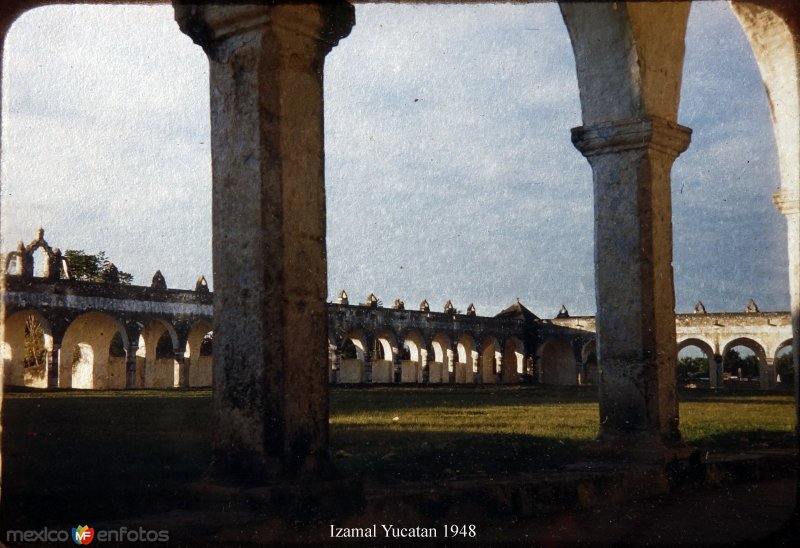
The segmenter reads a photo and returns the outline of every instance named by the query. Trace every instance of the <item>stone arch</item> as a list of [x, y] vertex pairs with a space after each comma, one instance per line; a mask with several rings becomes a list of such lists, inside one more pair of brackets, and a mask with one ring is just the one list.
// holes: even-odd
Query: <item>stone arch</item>
[[400, 363], [401, 371], [400, 379], [402, 383], [419, 383], [423, 381], [423, 371], [422, 366], [424, 361], [427, 367], [428, 351], [424, 337], [418, 330], [412, 330], [405, 333], [403, 337], [403, 347], [408, 349], [408, 359], [402, 359]]
[[457, 339], [455, 357], [457, 360], [455, 368], [455, 383], [472, 383], [476, 379], [478, 359], [475, 342], [472, 336], [468, 334], [463, 334]]
[[773, 363], [775, 368], [776, 380], [776, 384], [785, 384], [792, 385], [795, 373], [794, 369], [793, 360], [789, 360], [788, 364], [783, 362], [783, 356], [787, 355], [791, 356], [793, 354], [792, 339], [790, 338], [777, 345], [773, 358]]
[[450, 337], [444, 333], [440, 332], [435, 334], [431, 340], [431, 348], [433, 352], [433, 359], [429, 361], [428, 366], [429, 375], [428, 382], [432, 384], [445, 383], [450, 383], [450, 370], [452, 366], [451, 361], [453, 354], [451, 348], [451, 344]]
[[712, 389], [717, 387], [719, 375], [718, 366], [712, 343], [703, 337], [695, 336], [687, 337], [678, 341], [676, 348], [676, 372], [679, 381], [686, 381], [690, 379], [680, 379], [680, 373], [677, 367], [677, 363], [680, 362], [680, 354], [682, 350], [692, 347], [694, 347], [701, 351], [707, 361], [708, 367], [709, 385]]
[[397, 337], [390, 329], [382, 328], [375, 333], [375, 354], [372, 361], [372, 383], [390, 383], [394, 382], [394, 362], [398, 352]]
[[503, 370], [503, 383], [519, 383], [525, 371], [525, 350], [524, 343], [517, 337], [513, 336], [506, 339], [503, 348], [503, 360], [502, 364]]
[[581, 349], [581, 362], [583, 371], [582, 380], [582, 384], [597, 384], [599, 381], [599, 376], [597, 354], [597, 347], [595, 339], [591, 339], [584, 344]]
[[208, 355], [204, 347], [207, 346], [206, 337], [213, 333], [213, 327], [209, 321], [199, 321], [191, 326], [188, 334], [184, 357], [188, 370], [190, 387], [212, 386], [212, 379], [213, 361], [212, 356]]
[[498, 383], [500, 379], [497, 369], [497, 364], [502, 362], [502, 355], [500, 351], [500, 345], [497, 338], [491, 335], [483, 338], [481, 345], [482, 350], [480, 354], [480, 381], [484, 384], [493, 384]]
[[126, 388], [126, 369], [125, 358], [110, 357], [109, 350], [112, 339], [119, 332], [126, 349], [128, 345], [128, 336], [123, 324], [118, 320], [103, 312], [92, 311], [80, 315], [69, 324], [62, 340], [59, 373], [59, 386], [66, 388], [98, 389]]
[[539, 359], [538, 361], [539, 365], [540, 383], [544, 384], [561, 385], [573, 385], [577, 384], [577, 376], [575, 354], [569, 342], [561, 337], [551, 337], [542, 344], [538, 352]]
[[[168, 388], [180, 386], [180, 369], [179, 364], [175, 357], [175, 353], [179, 343], [179, 339], [176, 329], [171, 323], [159, 318], [155, 318], [144, 324], [140, 337], [136, 361], [137, 372], [136, 376], [137, 382], [140, 386], [151, 388]], [[166, 339], [172, 344], [172, 355], [158, 353], [159, 342]], [[170, 345], [166, 345], [167, 350]], [[162, 342], [162, 351], [164, 346]]]
[[52, 326], [46, 317], [37, 310], [33, 309], [25, 309], [14, 313], [7, 317], [4, 323], [2, 347], [3, 375], [3, 383], [7, 385], [36, 387], [41, 388], [47, 388], [47, 370], [46, 363], [25, 367], [26, 329], [28, 318], [32, 316], [41, 327], [43, 332], [43, 346], [45, 353], [44, 359], [48, 360], [47, 353], [52, 352], [54, 343]]
[[723, 361], [722, 366], [724, 372], [727, 372], [727, 365], [728, 354], [730, 350], [740, 346], [747, 348], [754, 353], [758, 364], [758, 376], [760, 388], [765, 389], [770, 388], [770, 372], [768, 368], [768, 364], [766, 352], [766, 345], [755, 337], [746, 336], [736, 338], [728, 342], [724, 345], [722, 355]]
[[[342, 356], [340, 361], [339, 382], [349, 384], [365, 382], [365, 369], [366, 353], [369, 347], [368, 340], [365, 332], [361, 329], [352, 329], [342, 337], [341, 348]], [[350, 350], [355, 351], [355, 357], [351, 356]]]

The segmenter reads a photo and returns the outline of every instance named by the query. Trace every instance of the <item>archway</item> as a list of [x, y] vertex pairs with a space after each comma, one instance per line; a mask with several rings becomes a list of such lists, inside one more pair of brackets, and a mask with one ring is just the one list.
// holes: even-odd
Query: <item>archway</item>
[[428, 351], [425, 344], [424, 338], [417, 330], [413, 330], [406, 333], [404, 337], [403, 354], [408, 356], [401, 359], [401, 383], [421, 383], [423, 379], [422, 376], [422, 364], [423, 354], [427, 360]]
[[212, 360], [213, 340], [213, 333], [211, 324], [207, 322], [197, 322], [191, 329], [188, 335], [184, 357], [185, 363], [188, 368], [190, 387], [200, 387], [211, 386], [212, 382], [213, 358]]
[[596, 340], [593, 339], [585, 343], [581, 351], [581, 359], [583, 371], [581, 382], [583, 384], [598, 384], [599, 380], [599, 374], [597, 356]]
[[520, 339], [516, 337], [511, 337], [505, 340], [502, 365], [503, 371], [503, 382], [507, 384], [519, 383], [525, 371], [525, 352], [524, 345]]
[[786, 386], [792, 386], [794, 381], [795, 372], [793, 362], [793, 358], [792, 339], [787, 339], [780, 344], [777, 348], [774, 357], [773, 362], [776, 374], [776, 383]]
[[678, 341], [676, 359], [676, 378], [678, 383], [684, 384], [702, 382], [709, 382], [709, 386], [713, 388], [717, 386], [719, 375], [715, 354], [711, 345], [708, 341], [695, 337], [691, 337]]
[[341, 359], [339, 374], [339, 383], [348, 384], [355, 384], [364, 382], [364, 377], [365, 373], [364, 368], [367, 345], [366, 337], [363, 331], [359, 330], [353, 330], [344, 336], [342, 340]]
[[395, 335], [390, 330], [383, 329], [376, 332], [375, 345], [375, 350], [372, 362], [372, 383], [393, 383], [395, 378], [394, 371], [394, 359], [398, 352], [397, 344]]
[[456, 357], [457, 361], [455, 369], [455, 379], [456, 383], [473, 383], [476, 377], [477, 356], [475, 350], [475, 344], [473, 339], [470, 335], [464, 334], [458, 340], [456, 348]]
[[492, 336], [487, 336], [482, 341], [481, 347], [482, 349], [480, 359], [480, 379], [483, 384], [493, 384], [498, 383], [500, 378], [497, 364], [502, 362], [502, 355], [500, 352], [500, 346], [498, 340]]
[[[128, 348], [128, 337], [121, 323], [107, 314], [99, 312], [89, 312], [78, 317], [71, 322], [64, 335], [61, 347], [61, 355], [59, 371], [59, 387], [89, 389], [124, 388], [126, 384], [125, 358], [117, 355], [117, 351], [112, 352], [112, 342], [118, 334], [123, 347]], [[115, 349], [119, 343], [114, 345]]]
[[3, 333], [5, 339], [2, 346], [3, 372], [3, 383], [7, 385], [22, 386], [41, 388], [47, 388], [47, 362], [53, 349], [52, 328], [46, 318], [36, 310], [23, 310], [10, 315], [6, 320]]
[[428, 363], [429, 373], [428, 382], [432, 384], [445, 383], [449, 383], [452, 370], [452, 360], [453, 354], [450, 348], [450, 339], [446, 334], [438, 333], [432, 339], [431, 344], [434, 359]]
[[573, 385], [577, 384], [577, 379], [576, 362], [573, 350], [569, 342], [561, 338], [550, 338], [543, 343], [539, 352], [539, 361], [540, 381], [542, 384], [563, 385]]
[[766, 389], [775, 383], [770, 381], [770, 374], [764, 345], [750, 337], [741, 337], [728, 342], [724, 347], [722, 355], [723, 380], [734, 381], [733, 385], [742, 386], [746, 383], [758, 383], [759, 388]]
[[[156, 319], [147, 323], [142, 330], [139, 347], [137, 351], [137, 379], [141, 378], [141, 386], [149, 388], [172, 388], [180, 385], [180, 374], [179, 365], [175, 357], [175, 353], [178, 346], [178, 336], [173, 326], [164, 320]], [[144, 361], [139, 360], [143, 355]]]

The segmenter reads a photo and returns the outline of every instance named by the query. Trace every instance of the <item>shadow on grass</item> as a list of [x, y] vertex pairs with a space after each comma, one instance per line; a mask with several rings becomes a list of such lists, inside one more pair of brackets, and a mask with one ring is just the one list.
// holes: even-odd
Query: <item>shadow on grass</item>
[[[0, 513], [1, 528], [71, 527], [83, 523], [156, 513], [186, 504], [182, 486], [203, 476], [210, 459], [208, 424], [211, 407], [210, 391], [149, 391], [126, 392], [22, 391], [8, 394], [3, 403], [3, 497]], [[331, 453], [342, 476], [363, 477], [378, 483], [395, 484], [410, 481], [486, 477], [498, 478], [511, 474], [556, 468], [580, 460], [580, 447], [589, 443], [566, 435], [561, 437], [458, 430], [435, 431], [368, 424], [336, 424], [331, 424]], [[491, 407], [506, 406], [505, 413], [517, 416], [527, 407], [596, 402], [594, 387], [472, 387], [379, 387], [351, 389], [334, 388], [331, 393], [331, 408], [333, 417], [357, 413], [371, 414], [423, 408], [465, 410], [465, 416], [487, 406], [492, 423], [496, 422]], [[709, 450], [753, 447], [762, 444], [771, 447], [791, 446], [791, 433], [738, 429], [706, 435], [691, 444]]]
[[3, 404], [4, 437], [3, 444], [3, 497], [0, 513], [2, 528], [72, 527], [76, 524], [140, 513], [151, 513], [170, 506], [182, 485], [201, 476], [208, 465], [210, 454], [207, 431], [210, 403], [209, 395], [176, 392], [174, 396], [155, 392], [125, 396], [49, 391], [26, 397], [6, 397]]
[[546, 469], [554, 469], [579, 459], [579, 448], [590, 442], [536, 436], [488, 433], [397, 431], [348, 425], [331, 429], [331, 451], [337, 468], [344, 476], [365, 477], [376, 483], [387, 483], [474, 478], [502, 478], [510, 474], [531, 473]]

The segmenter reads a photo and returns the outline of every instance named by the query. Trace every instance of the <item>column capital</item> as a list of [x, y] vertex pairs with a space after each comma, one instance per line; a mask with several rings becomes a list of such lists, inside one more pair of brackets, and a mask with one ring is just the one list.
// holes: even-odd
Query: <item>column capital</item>
[[785, 216], [796, 215], [800, 215], [800, 193], [795, 193], [783, 190], [773, 193], [772, 197], [773, 203], [777, 210]]
[[288, 31], [295, 35], [315, 40], [326, 46], [325, 53], [338, 44], [340, 39], [347, 36], [355, 23], [355, 13], [353, 5], [344, 1], [297, 5], [291, 4], [206, 5], [194, 3], [190, 0], [173, 0], [176, 21], [183, 32], [189, 36], [212, 57], [218, 43], [228, 38], [256, 30], [272, 27]]
[[688, 148], [692, 133], [691, 129], [658, 117], [626, 119], [589, 126], [576, 127], [571, 130], [573, 145], [586, 157], [620, 152], [630, 150], [651, 148], [671, 155], [677, 156]]

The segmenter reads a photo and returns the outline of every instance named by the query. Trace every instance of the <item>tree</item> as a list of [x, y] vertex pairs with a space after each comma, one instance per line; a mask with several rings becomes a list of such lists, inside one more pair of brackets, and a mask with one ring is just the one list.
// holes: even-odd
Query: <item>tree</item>
[[759, 369], [758, 358], [754, 355], [749, 355], [743, 358], [738, 351], [734, 349], [730, 349], [724, 357], [724, 370], [734, 376], [738, 376], [740, 368], [742, 378], [749, 378], [758, 377], [759, 373]]
[[44, 345], [44, 331], [42, 326], [33, 314], [26, 317], [25, 328], [24, 367], [39, 367], [44, 365], [46, 352]]
[[[63, 256], [68, 265], [70, 277], [77, 280], [96, 282], [103, 282], [103, 276], [104, 270], [112, 264], [103, 250], [95, 255], [88, 254], [82, 250], [70, 250], [65, 251]], [[125, 285], [131, 285], [133, 280], [133, 275], [122, 271], [118, 271], [119, 283]]]
[[677, 366], [677, 377], [679, 381], [686, 382], [701, 377], [707, 377], [709, 374], [709, 370], [708, 359], [705, 357], [691, 357], [687, 356], [679, 359]]
[[793, 354], [791, 350], [778, 356], [775, 360], [776, 371], [780, 377], [781, 383], [793, 383], [794, 379]]

